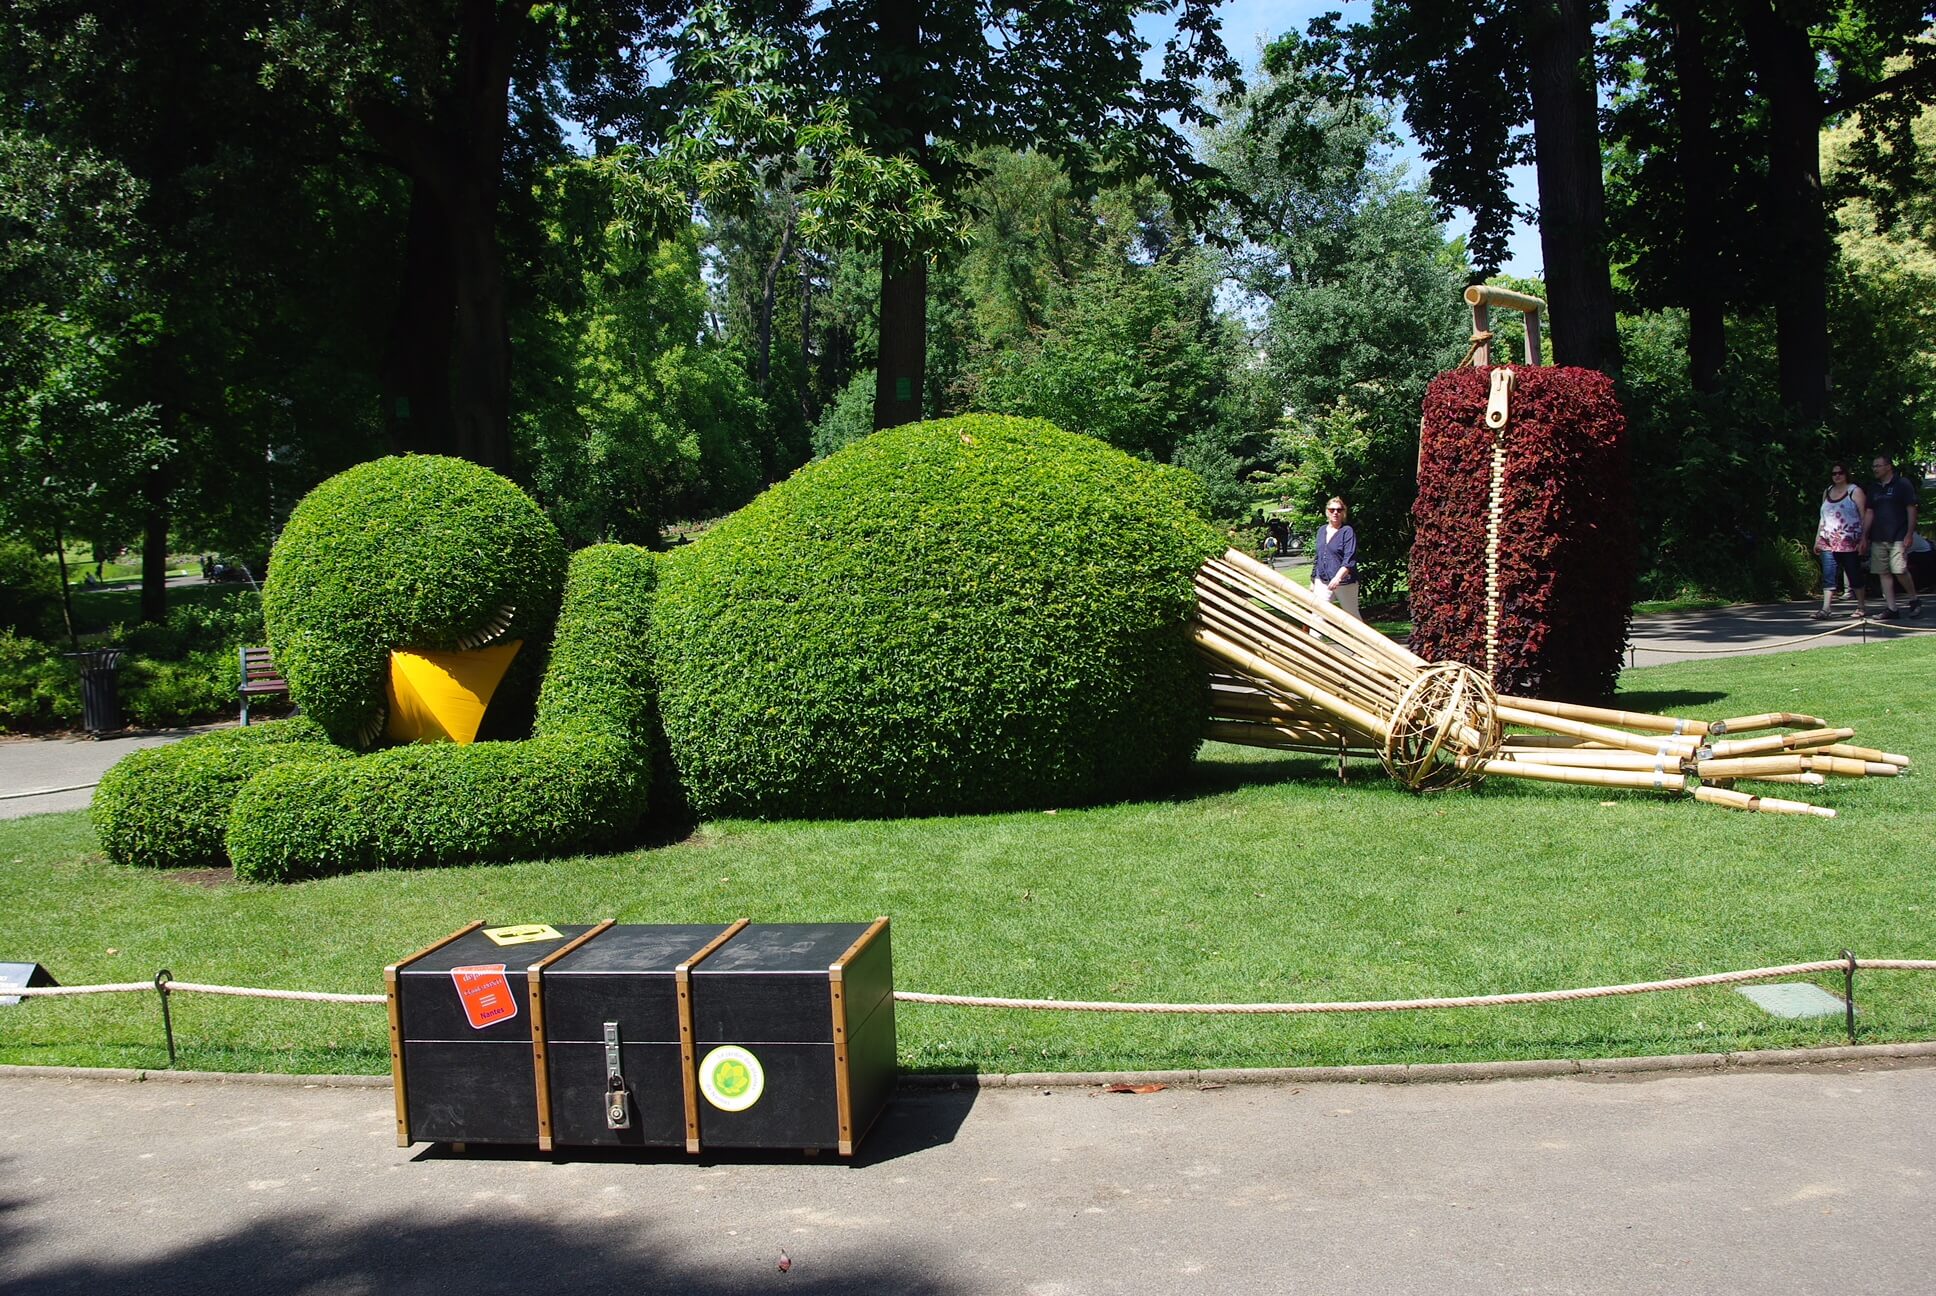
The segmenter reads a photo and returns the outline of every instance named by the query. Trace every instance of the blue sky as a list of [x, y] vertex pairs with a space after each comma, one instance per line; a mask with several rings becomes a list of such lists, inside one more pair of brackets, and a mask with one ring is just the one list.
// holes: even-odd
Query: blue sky
[[[1368, 18], [1371, 6], [1369, 0], [1229, 0], [1218, 6], [1227, 45], [1246, 67], [1254, 65], [1265, 43], [1288, 30], [1301, 30], [1313, 17], [1334, 10], [1342, 12], [1348, 22]], [[1541, 275], [1542, 263], [1537, 227], [1522, 222], [1513, 232], [1503, 273], [1536, 277]], [[1525, 208], [1535, 205], [1536, 189], [1532, 166], [1513, 167], [1508, 175], [1514, 200]], [[1174, 23], [1166, 18], [1144, 18], [1137, 27], [1160, 50], [1161, 41], [1174, 30]], [[1401, 121], [1396, 125], [1405, 137], [1398, 156], [1417, 174], [1426, 170], [1417, 148]], [[1468, 221], [1456, 220], [1448, 226], [1448, 233], [1461, 233], [1470, 227]]]

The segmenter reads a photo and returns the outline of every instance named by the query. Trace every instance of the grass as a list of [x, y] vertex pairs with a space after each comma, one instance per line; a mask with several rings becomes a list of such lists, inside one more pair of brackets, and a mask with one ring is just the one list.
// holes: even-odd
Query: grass
[[[1838, 821], [1752, 816], [1646, 795], [1493, 783], [1473, 793], [1419, 799], [1394, 790], [1373, 765], [1356, 766], [1344, 787], [1326, 762], [1213, 747], [1169, 799], [1075, 811], [880, 822], [718, 822], [678, 844], [601, 858], [345, 877], [279, 888], [110, 867], [79, 813], [0, 822], [0, 959], [37, 959], [67, 983], [145, 979], [165, 965], [184, 980], [343, 991], [379, 990], [381, 965], [469, 921], [850, 920], [892, 914], [900, 988], [1033, 997], [1200, 1001], [1363, 999], [1595, 985], [1832, 957], [1845, 946], [1870, 957], [1936, 957], [1930, 854], [1936, 819], [1918, 775], [1795, 790], [1843, 811]], [[997, 1071], [1383, 1062], [1670, 1053], [1838, 1043], [1841, 1020], [1779, 1021], [1723, 988], [1546, 1007], [1297, 1018], [1132, 1017], [901, 1007], [900, 1058], [911, 1069]], [[1932, 763], [1926, 699], [1936, 642], [1909, 640], [1629, 671], [1624, 705], [1707, 717], [1801, 708], [1856, 726], [1859, 740]], [[174, 1012], [183, 1068], [380, 1073], [388, 1063], [382, 1010], [177, 997]], [[0, 1062], [152, 1067], [166, 1063], [153, 996], [117, 996], [0, 1007]], [[1936, 976], [1869, 972], [1857, 984], [1864, 1041], [1936, 1038]]]

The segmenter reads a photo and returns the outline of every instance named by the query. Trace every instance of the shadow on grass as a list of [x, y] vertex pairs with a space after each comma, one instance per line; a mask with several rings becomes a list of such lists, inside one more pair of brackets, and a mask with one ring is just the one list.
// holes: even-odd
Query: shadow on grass
[[1673, 715], [1689, 709], [1725, 701], [1731, 695], [1727, 693], [1710, 690], [1644, 690], [1618, 693], [1608, 705], [1631, 712], [1642, 712]]

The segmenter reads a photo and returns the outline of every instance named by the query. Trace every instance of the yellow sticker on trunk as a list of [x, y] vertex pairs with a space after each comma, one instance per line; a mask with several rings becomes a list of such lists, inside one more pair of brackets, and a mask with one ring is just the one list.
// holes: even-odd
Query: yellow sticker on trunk
[[484, 929], [483, 934], [499, 946], [507, 946], [561, 939], [563, 934], [549, 924], [524, 924]]

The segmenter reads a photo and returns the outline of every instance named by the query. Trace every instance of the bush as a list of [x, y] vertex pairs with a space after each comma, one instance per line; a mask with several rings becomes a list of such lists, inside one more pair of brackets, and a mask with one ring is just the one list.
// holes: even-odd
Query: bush
[[[1555, 699], [1597, 700], [1613, 693], [1630, 620], [1636, 549], [1624, 416], [1606, 375], [1578, 368], [1516, 367], [1499, 527], [1499, 614], [1494, 685], [1503, 691]], [[1486, 538], [1494, 435], [1484, 422], [1491, 370], [1465, 368], [1439, 375], [1427, 389], [1409, 585], [1414, 627], [1410, 647], [1428, 660], [1455, 659], [1483, 669], [1486, 658]]]
[[105, 772], [93, 798], [92, 817], [106, 855], [117, 864], [159, 867], [219, 867], [227, 862], [224, 845], [233, 803], [246, 782], [266, 769], [288, 763], [310, 764], [343, 760], [352, 754], [331, 744], [321, 727], [304, 717], [195, 736], [171, 745], [133, 752]]
[[406, 646], [448, 651], [479, 630], [504, 606], [513, 610], [504, 638], [525, 640], [486, 716], [486, 736], [523, 735], [559, 597], [566, 559], [557, 533], [534, 502], [510, 481], [466, 461], [436, 456], [404, 456], [366, 462], [320, 484], [296, 506], [276, 546], [263, 598], [270, 646], [291, 687], [291, 696], [341, 744], [368, 745], [381, 730], [391, 649]]
[[604, 735], [566, 735], [522, 741], [407, 745], [332, 764], [289, 765], [264, 771], [243, 788], [231, 816], [226, 846], [240, 879], [278, 881], [381, 868], [437, 866], [538, 858], [571, 851], [608, 849], [623, 843], [635, 828], [642, 805], [640, 772], [646, 764], [622, 739]]
[[36, 640], [0, 628], [0, 731], [36, 730], [74, 723], [81, 715], [78, 673], [72, 663], [62, 659], [58, 650]]
[[16, 539], [0, 539], [0, 631], [14, 631], [29, 635], [52, 635], [61, 628], [61, 594], [57, 570], [29, 543]]
[[191, 651], [179, 660], [148, 660], [137, 657], [126, 658], [120, 672], [120, 688], [124, 712], [137, 726], [154, 727], [203, 721], [220, 716], [231, 716], [239, 710], [239, 663], [233, 648]]
[[1206, 674], [1187, 637], [1194, 571], [1223, 545], [1196, 511], [1190, 474], [1151, 465], [1041, 421], [973, 416], [882, 430], [806, 468], [663, 561], [654, 625], [661, 711], [673, 760], [698, 812], [774, 815], [913, 814], [1070, 803], [1136, 794], [1174, 772], [1193, 755], [1204, 723]]
[[632, 840], [647, 808], [652, 766], [651, 618], [655, 571], [652, 554], [630, 546], [606, 545], [574, 554], [532, 739], [525, 741], [403, 746], [328, 767], [271, 771], [247, 785], [232, 814], [226, 843], [239, 877], [269, 882], [358, 870], [509, 860], [614, 848]]

